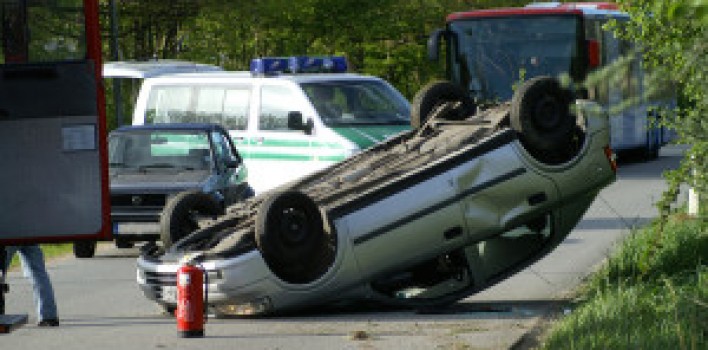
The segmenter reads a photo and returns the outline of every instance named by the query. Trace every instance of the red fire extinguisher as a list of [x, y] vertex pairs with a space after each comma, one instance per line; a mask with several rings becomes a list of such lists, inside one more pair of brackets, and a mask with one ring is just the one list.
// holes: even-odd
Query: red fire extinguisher
[[177, 273], [177, 308], [175, 314], [177, 321], [178, 334], [182, 337], [204, 337], [205, 312], [204, 277], [206, 275], [204, 270], [193, 261], [186, 261], [179, 269]]

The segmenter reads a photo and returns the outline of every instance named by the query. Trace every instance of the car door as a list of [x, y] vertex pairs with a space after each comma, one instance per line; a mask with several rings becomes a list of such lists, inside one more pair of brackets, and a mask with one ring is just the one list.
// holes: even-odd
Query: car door
[[300, 130], [293, 130], [288, 128], [288, 114], [293, 111], [304, 113], [307, 109], [304, 93], [287, 84], [277, 84], [277, 81], [263, 83], [260, 87], [260, 91], [256, 124], [249, 134], [247, 164], [250, 175], [251, 183], [257, 194], [312, 172], [312, 167], [314, 160], [312, 149], [313, 135]]

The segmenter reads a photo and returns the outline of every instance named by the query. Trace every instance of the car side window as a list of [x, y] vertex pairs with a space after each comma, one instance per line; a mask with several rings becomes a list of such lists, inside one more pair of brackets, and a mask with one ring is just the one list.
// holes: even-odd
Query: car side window
[[236, 161], [240, 159], [234, 152], [225, 136], [222, 133], [214, 131], [216, 132], [212, 132], [212, 138], [214, 145], [214, 149], [216, 157], [219, 163], [223, 164], [226, 161]]
[[303, 103], [301, 98], [296, 94], [294, 90], [284, 86], [268, 85], [264, 85], [261, 90], [261, 103], [258, 126], [260, 130], [277, 131], [293, 131], [288, 128], [288, 113], [291, 111], [301, 111]]

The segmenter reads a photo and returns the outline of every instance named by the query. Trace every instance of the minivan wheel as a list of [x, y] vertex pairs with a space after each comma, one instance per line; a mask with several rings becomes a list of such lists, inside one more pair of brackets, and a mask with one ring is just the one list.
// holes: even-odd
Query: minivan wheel
[[256, 243], [264, 259], [274, 274], [283, 280], [290, 283], [307, 283], [316, 280], [325, 272], [333, 258], [333, 249], [329, 241], [329, 235], [325, 232], [322, 215], [316, 203], [305, 194], [297, 191], [286, 191], [272, 194], [261, 203], [256, 219]]
[[448, 102], [461, 102], [459, 107], [440, 116], [442, 119], [455, 120], [461, 120], [466, 118], [475, 114], [476, 110], [476, 106], [465, 90], [459, 86], [448, 81], [435, 81], [426, 85], [417, 92], [411, 103], [411, 125], [414, 129], [418, 129], [423, 126], [434, 112], [444, 104]]
[[198, 221], [200, 217], [214, 217], [223, 214], [223, 208], [217, 200], [210, 195], [199, 191], [186, 191], [178, 194], [167, 203], [160, 217], [160, 237], [165, 249], [171, 247], [174, 243], [187, 236], [199, 228]]

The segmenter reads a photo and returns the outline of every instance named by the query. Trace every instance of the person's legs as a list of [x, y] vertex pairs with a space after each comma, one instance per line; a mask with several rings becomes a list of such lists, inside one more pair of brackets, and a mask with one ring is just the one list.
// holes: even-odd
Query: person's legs
[[7, 246], [5, 247], [6, 255], [6, 260], [2, 262], [2, 263], [6, 264], [4, 265], [6, 272], [9, 268], [9, 265], [12, 260], [13, 256], [17, 249], [17, 247], [11, 246]]
[[31, 278], [33, 285], [34, 298], [37, 306], [37, 311], [40, 324], [49, 322], [58, 319], [57, 310], [52, 285], [46, 270], [43, 253], [38, 245], [15, 247], [20, 255], [25, 276]]

